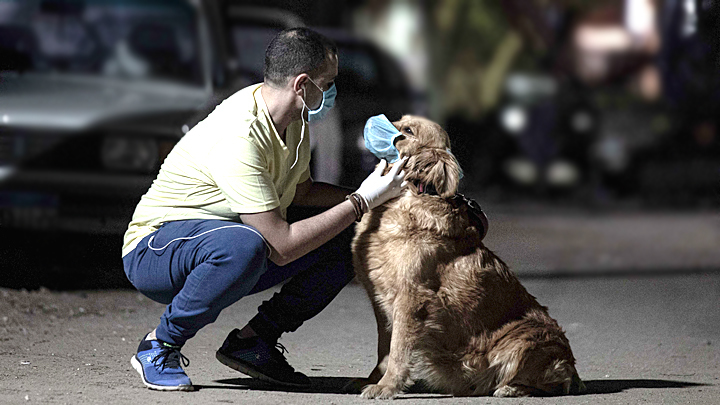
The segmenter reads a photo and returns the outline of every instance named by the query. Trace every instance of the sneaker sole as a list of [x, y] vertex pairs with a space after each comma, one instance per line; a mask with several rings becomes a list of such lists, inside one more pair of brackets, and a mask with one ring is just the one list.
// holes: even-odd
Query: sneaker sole
[[259, 372], [247, 363], [226, 356], [219, 351], [216, 351], [216, 359], [221, 363], [233, 369], [256, 379], [273, 384], [290, 387], [303, 388], [307, 388], [311, 386], [311, 384], [298, 384], [280, 381]]
[[150, 389], [162, 391], [193, 391], [194, 387], [191, 385], [165, 386], [153, 384], [147, 381], [144, 372], [142, 365], [139, 361], [135, 355], [133, 355], [130, 362], [133, 367], [140, 375], [145, 386]]

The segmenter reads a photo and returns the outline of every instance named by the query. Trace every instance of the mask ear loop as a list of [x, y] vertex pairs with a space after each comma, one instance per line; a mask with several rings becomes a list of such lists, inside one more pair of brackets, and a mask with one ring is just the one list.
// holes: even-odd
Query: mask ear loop
[[306, 121], [304, 117], [304, 112], [306, 108], [310, 111], [309, 107], [306, 104], [304, 99], [306, 95], [305, 87], [303, 87], [303, 96], [305, 96], [300, 99], [303, 103], [303, 108], [301, 112], [301, 118], [303, 122], [302, 127], [301, 137], [296, 149], [296, 155], [295, 160], [288, 171], [288, 172], [292, 170], [296, 164], [298, 160], [299, 156], [299, 148], [304, 138], [304, 134], [306, 127]]

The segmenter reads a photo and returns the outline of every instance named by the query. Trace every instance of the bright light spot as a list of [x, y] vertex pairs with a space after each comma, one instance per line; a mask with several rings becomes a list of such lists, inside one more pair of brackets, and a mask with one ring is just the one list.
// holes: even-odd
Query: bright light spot
[[510, 106], [505, 109], [501, 114], [501, 122], [503, 126], [506, 130], [512, 134], [519, 134], [523, 130], [524, 130], [527, 124], [527, 114], [521, 107], [517, 106]]
[[504, 166], [505, 171], [508, 175], [510, 177], [519, 184], [528, 185], [535, 183], [538, 177], [538, 171], [536, 166], [528, 160], [523, 158], [514, 158], [507, 161]]
[[572, 125], [575, 131], [583, 133], [589, 131], [593, 124], [593, 120], [591, 115], [586, 112], [582, 111], [574, 114], [572, 118]]
[[[0, 182], [5, 180], [10, 177], [15, 173], [15, 169], [14, 167], [4, 166], [0, 166]], [[5, 318], [2, 319], [5, 320]]]
[[580, 175], [576, 167], [571, 163], [563, 161], [555, 161], [548, 167], [546, 175], [549, 183], [556, 186], [571, 186], [576, 184], [579, 180]]

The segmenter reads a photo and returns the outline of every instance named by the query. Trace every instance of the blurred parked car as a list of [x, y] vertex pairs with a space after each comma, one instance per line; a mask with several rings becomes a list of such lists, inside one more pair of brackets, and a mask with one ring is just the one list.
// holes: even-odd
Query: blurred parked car
[[[162, 162], [177, 141], [226, 97], [243, 87], [262, 80], [263, 54], [268, 41], [280, 30], [303, 24], [297, 17], [284, 11], [245, 7], [240, 0], [0, 0], [0, 229], [70, 230], [87, 233], [122, 234], [140, 197], [147, 191]], [[361, 170], [369, 170], [368, 163], [359, 159], [361, 147], [356, 140], [367, 117], [377, 113], [399, 116], [410, 110], [405, 98], [406, 83], [393, 61], [371, 45], [333, 31], [330, 36], [338, 42], [341, 57], [338, 106], [343, 121], [343, 183], [352, 185], [365, 178]]]

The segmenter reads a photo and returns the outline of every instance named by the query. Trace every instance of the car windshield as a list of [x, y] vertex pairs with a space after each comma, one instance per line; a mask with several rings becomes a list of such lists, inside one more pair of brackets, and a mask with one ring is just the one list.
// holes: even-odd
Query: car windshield
[[25, 72], [86, 74], [129, 79], [157, 78], [196, 84], [201, 84], [202, 80], [198, 41], [196, 12], [187, 2], [179, 0], [0, 0], [0, 70]]

